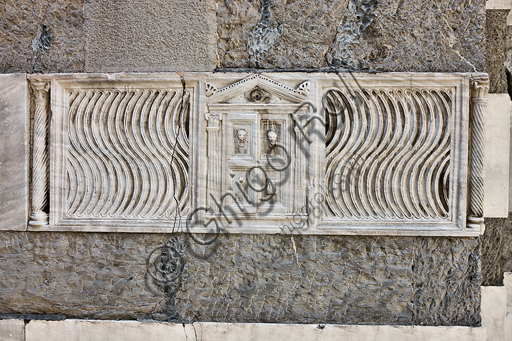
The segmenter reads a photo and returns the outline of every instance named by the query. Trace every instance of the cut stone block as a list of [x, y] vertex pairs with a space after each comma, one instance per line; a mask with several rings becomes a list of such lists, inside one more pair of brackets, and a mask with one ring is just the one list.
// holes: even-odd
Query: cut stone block
[[111, 1], [94, 0], [86, 3], [86, 72], [189, 71], [212, 71], [216, 65], [216, 15], [215, 2], [211, 0], [206, 1], [200, 0], [188, 1], [148, 0]]
[[504, 340], [505, 336], [505, 332], [506, 300], [506, 287], [484, 286], [481, 287], [482, 293], [482, 303], [481, 308], [482, 324], [486, 329], [486, 339], [490, 341], [493, 340]]
[[508, 217], [509, 205], [509, 165], [510, 113], [510, 98], [508, 94], [489, 94], [485, 116], [486, 132], [485, 159], [485, 182], [484, 217]]
[[29, 166], [29, 144], [30, 136], [29, 131], [28, 94], [25, 74], [12, 74], [10, 75], [0, 75], [0, 230], [25, 230], [27, 226], [29, 182], [28, 178]]

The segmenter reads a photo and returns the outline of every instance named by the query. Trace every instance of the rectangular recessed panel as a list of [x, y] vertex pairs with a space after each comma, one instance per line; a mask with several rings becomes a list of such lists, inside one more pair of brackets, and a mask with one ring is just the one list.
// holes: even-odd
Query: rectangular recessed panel
[[190, 210], [190, 130], [189, 123], [193, 88], [185, 88], [180, 84], [170, 86], [161, 82], [148, 83], [126, 82], [75, 82], [70, 80], [59, 82], [54, 97], [54, 103], [62, 103], [56, 110], [52, 129], [54, 144], [51, 178], [54, 188], [51, 219], [53, 225], [75, 229], [167, 230], [176, 229]]
[[65, 212], [69, 218], [168, 219], [185, 212], [188, 202], [188, 170], [189, 166], [188, 125], [188, 93], [183, 94], [181, 89], [146, 90], [142, 89], [130, 90], [101, 89], [103, 90], [72, 90], [69, 95], [68, 128], [68, 143], [65, 148], [66, 158], [66, 173]]
[[451, 219], [450, 176], [451, 164], [451, 129], [454, 89], [421, 89], [399, 88], [393, 89], [329, 90], [326, 95], [326, 106], [325, 181], [329, 189], [325, 207], [326, 220], [342, 221], [359, 220], [404, 221], [402, 220], [443, 222]]

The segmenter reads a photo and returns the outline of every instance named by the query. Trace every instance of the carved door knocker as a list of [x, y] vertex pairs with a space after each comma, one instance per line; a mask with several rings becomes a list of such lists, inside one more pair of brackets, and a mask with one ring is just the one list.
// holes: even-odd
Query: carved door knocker
[[277, 138], [278, 136], [274, 129], [272, 128], [267, 132], [267, 136], [269, 147], [273, 147], [275, 146], [277, 142]]
[[247, 130], [246, 130], [242, 128], [237, 130], [237, 136], [236, 134], [238, 146], [242, 148], [243, 148], [246, 146], [247, 142], [248, 134]]

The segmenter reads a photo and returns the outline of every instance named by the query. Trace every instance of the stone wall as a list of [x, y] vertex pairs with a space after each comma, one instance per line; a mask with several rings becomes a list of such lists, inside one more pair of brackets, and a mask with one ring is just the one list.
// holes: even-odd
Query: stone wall
[[[512, 94], [512, 89], [509, 89], [510, 75], [510, 67], [512, 60], [512, 47], [511, 43], [512, 35], [511, 26], [507, 26], [507, 16], [510, 10], [486, 10], [486, 70], [489, 74], [490, 82], [490, 92], [499, 93], [507, 93]], [[503, 273], [512, 271], [512, 250], [511, 246], [512, 238], [512, 216], [509, 212], [509, 218], [499, 218], [485, 219], [486, 228], [485, 233], [482, 238], [482, 265], [483, 285], [488, 286], [503, 286]], [[506, 65], [509, 69], [507, 74]]]
[[[182, 236], [178, 252], [169, 246], [160, 248], [172, 236], [157, 234], [43, 233], [1, 232], [0, 237], [0, 314], [63, 314], [69, 317], [104, 319], [143, 319], [194, 321], [373, 324], [412, 325], [479, 325], [481, 271], [479, 239], [411, 237], [357, 237], [253, 235], [236, 235], [220, 237], [217, 244], [201, 247]], [[1, 5], [0, 73], [25, 72], [211, 71], [215, 69], [244, 68], [284, 69], [339, 69], [361, 71], [437, 71], [442, 72], [485, 71], [484, 0], [468, 2], [395, 0], [275, 1], [152, 1], [55, 0], [7, 2]], [[167, 273], [152, 275], [155, 258], [166, 264]], [[146, 262], [150, 255], [154, 255], [148, 270]], [[484, 253], [484, 264], [489, 261], [488, 253]], [[170, 254], [173, 262], [166, 263]]]
[[350, 70], [387, 71], [474, 71], [483, 69], [484, 16], [483, 1], [470, 2], [437, 1], [433, 6], [424, 2], [406, 1], [343, 0], [329, 2], [300, 0], [296, 1], [266, 0], [251, 2], [243, 0], [231, 1], [220, 1], [217, 14], [218, 52], [219, 57], [218, 66], [222, 68], [275, 68], [280, 69], [341, 67]]
[[[379, 237], [251, 235], [220, 236], [214, 244], [203, 246], [182, 235], [175, 246], [184, 250], [182, 255], [161, 247], [172, 236], [159, 234], [37, 233], [4, 232], [0, 234], [0, 313], [5, 314], [63, 314], [68, 317], [106, 319], [148, 319], [193, 322], [198, 321], [367, 324], [418, 325], [458, 325], [473, 326], [479, 324], [480, 286], [478, 239], [408, 237], [404, 238]], [[160, 263], [159, 272], [154, 268]]]
[[0, 6], [0, 15], [4, 34], [0, 34], [0, 45], [5, 52], [0, 57], [0, 72], [98, 72], [171, 71], [210, 71], [216, 68], [316, 69], [323, 68], [339, 68], [358, 71], [435, 71], [444, 72], [483, 71], [485, 62], [485, 20], [484, 1], [458, 2], [443, 0], [435, 3], [406, 0], [377, 1], [373, 0], [298, 1], [268, 0], [203, 1], [135, 0], [120, 1], [86, 0], [59, 0], [8, 2]]

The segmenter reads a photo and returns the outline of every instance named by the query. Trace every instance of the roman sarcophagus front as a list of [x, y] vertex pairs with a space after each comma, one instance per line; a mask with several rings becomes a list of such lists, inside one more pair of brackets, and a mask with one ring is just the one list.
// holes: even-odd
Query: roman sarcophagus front
[[402, 73], [379, 74], [305, 73], [187, 73], [181, 74], [48, 75], [32, 76], [34, 128], [32, 174], [32, 213], [28, 227], [33, 230], [127, 231], [136, 232], [360, 234], [447, 235], [462, 236], [479, 235], [483, 230], [483, 186], [484, 134], [483, 115], [488, 82], [485, 74], [440, 74]]

